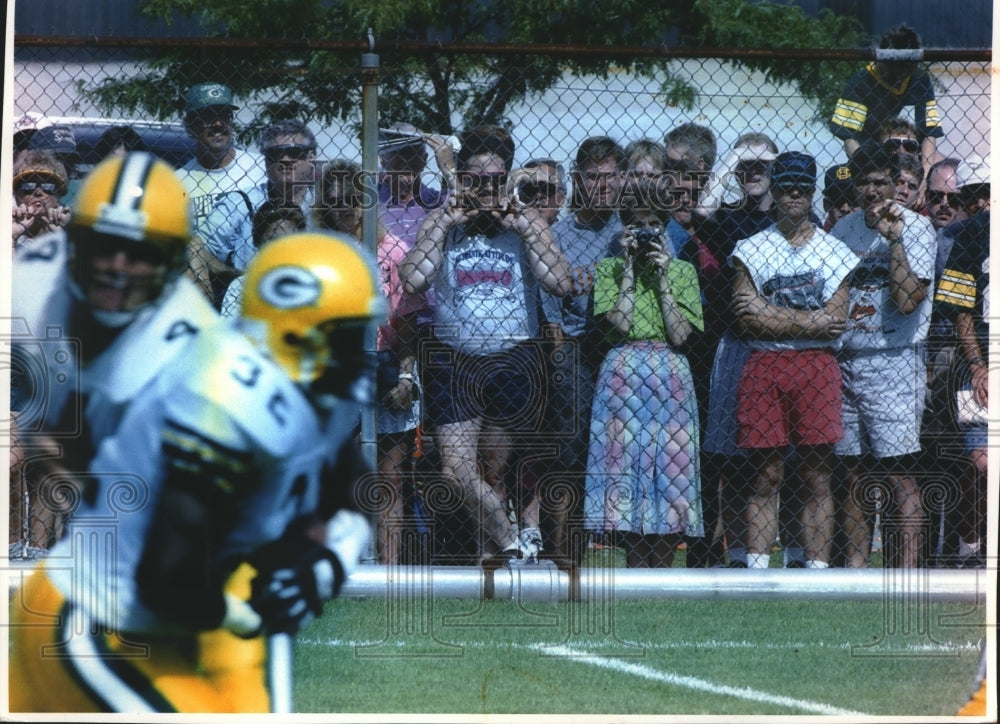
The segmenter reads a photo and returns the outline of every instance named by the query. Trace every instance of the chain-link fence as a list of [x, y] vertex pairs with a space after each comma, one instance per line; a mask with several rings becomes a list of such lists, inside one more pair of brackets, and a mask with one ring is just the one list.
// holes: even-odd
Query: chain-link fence
[[[817, 97], [766, 72], [739, 64], [752, 54], [660, 52], [661, 71], [635, 73], [637, 58], [615, 50], [621, 69], [602, 76], [577, 74], [566, 50], [438, 47], [435, 54], [482, 68], [482, 82], [449, 89], [452, 106], [432, 108], [444, 79], [422, 75], [392, 54], [376, 70], [381, 92], [393, 101], [379, 119], [378, 179], [363, 172], [360, 53], [288, 46], [204, 39], [181, 48], [107, 42], [75, 47], [20, 43], [15, 49], [16, 148], [64, 154], [67, 207], [87, 170], [116, 145], [143, 145], [178, 165], [194, 200], [197, 236], [190, 269], [223, 314], [234, 314], [237, 296], [230, 289], [260, 244], [293, 228], [329, 228], [361, 236], [365, 202], [377, 181], [379, 261], [397, 315], [380, 355], [376, 484], [366, 502], [379, 522], [377, 554], [382, 562], [476, 562], [510, 548], [589, 564], [668, 565], [926, 565], [939, 563], [985, 534], [954, 399], [962, 373], [948, 315], [929, 320], [940, 228], [968, 209], [934, 179], [933, 162], [954, 157], [967, 181], [989, 155], [989, 53], [924, 51], [923, 64], [936, 105], [909, 96], [895, 123], [878, 130], [893, 144], [887, 165], [849, 165], [844, 139], [831, 132], [831, 116], [850, 137], [869, 132], [851, 98]], [[48, 548], [69, 513], [45, 483], [51, 452], [28, 443], [13, 450], [10, 543], [20, 553]], [[869, 264], [865, 223], [837, 226], [850, 254], [821, 235], [874, 192], [910, 209], [902, 219], [925, 246], [910, 247], [905, 284], [879, 276], [892, 252]], [[847, 348], [838, 341], [846, 323], [860, 337], [888, 303], [925, 318], [904, 342]], [[844, 82], [872, 59], [859, 52], [786, 51], [780, 60]], [[775, 234], [816, 254], [806, 267], [796, 263]], [[544, 79], [530, 57], [565, 60], [561, 70]], [[856, 413], [867, 456], [839, 441], [851, 438]], [[15, 226], [15, 246], [32, 243], [32, 229]], [[766, 229], [804, 214], [813, 225]], [[903, 434], [889, 412], [909, 422]], [[774, 327], [774, 306], [787, 324]]]

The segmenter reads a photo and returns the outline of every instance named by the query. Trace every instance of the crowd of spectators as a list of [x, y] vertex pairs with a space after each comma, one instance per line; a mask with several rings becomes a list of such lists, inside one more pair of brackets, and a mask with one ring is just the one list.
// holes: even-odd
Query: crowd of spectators
[[[380, 132], [377, 195], [369, 194], [361, 168], [351, 159], [322, 160], [308, 122], [289, 118], [264, 128], [255, 151], [235, 143], [233, 93], [218, 81], [195, 85], [183, 98], [183, 119], [198, 153], [178, 171], [194, 207], [190, 274], [225, 317], [235, 309], [247, 263], [267, 241], [298, 230], [321, 229], [363, 238], [366, 204], [377, 201], [376, 252], [391, 316], [378, 333], [377, 472], [386, 494], [378, 517], [376, 557], [390, 565], [406, 560], [407, 530], [436, 528], [433, 504], [414, 491], [418, 456], [435, 459], [434, 480], [451, 491], [466, 528], [448, 531], [478, 561], [536, 560], [540, 555], [578, 563], [593, 546], [622, 547], [629, 566], [669, 566], [684, 547], [688, 566], [766, 567], [779, 541], [788, 567], [868, 566], [876, 521], [881, 525], [885, 566], [982, 565], [984, 524], [989, 158], [943, 158], [935, 144], [945, 134], [929, 75], [905, 59], [877, 60], [849, 80], [828, 126], [844, 143], [844, 157], [825, 171], [801, 148], [780, 148], [767, 133], [747, 130], [718, 161], [714, 130], [693, 122], [665, 130], [662, 139], [588, 136], [569, 163], [539, 156], [515, 169], [516, 140], [507, 129], [482, 124], [450, 139], [400, 122]], [[69, 221], [71, 210], [61, 203], [73, 178], [72, 160], [59, 157], [69, 139], [42, 130], [27, 139], [14, 158], [14, 249]], [[959, 487], [957, 515], [948, 514], [948, 541], [931, 541], [939, 521], [922, 505], [921, 486], [933, 473], [951, 477]], [[99, 143], [103, 155], [142, 148], [142, 139], [129, 127], [115, 127]], [[929, 463], [940, 444], [962, 438], [966, 460], [947, 470]], [[882, 49], [919, 50], [917, 33], [901, 25], [885, 33]]]

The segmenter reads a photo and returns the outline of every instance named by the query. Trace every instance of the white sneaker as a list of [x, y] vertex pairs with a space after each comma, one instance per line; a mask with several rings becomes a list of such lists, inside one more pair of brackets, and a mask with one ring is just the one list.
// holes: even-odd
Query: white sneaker
[[542, 537], [538, 528], [531, 527], [521, 529], [519, 533], [519, 539], [520, 547], [524, 554], [524, 557], [531, 560], [536, 560], [543, 547]]

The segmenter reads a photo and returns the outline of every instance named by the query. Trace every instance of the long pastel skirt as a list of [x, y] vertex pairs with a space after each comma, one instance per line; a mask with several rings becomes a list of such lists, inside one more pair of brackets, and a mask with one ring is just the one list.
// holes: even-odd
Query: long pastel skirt
[[698, 411], [691, 372], [687, 358], [671, 349], [664, 341], [630, 341], [613, 348], [603, 360], [599, 373], [591, 416], [584, 512], [586, 529], [594, 531], [622, 531], [650, 535], [682, 534], [696, 538], [703, 535], [700, 482]]

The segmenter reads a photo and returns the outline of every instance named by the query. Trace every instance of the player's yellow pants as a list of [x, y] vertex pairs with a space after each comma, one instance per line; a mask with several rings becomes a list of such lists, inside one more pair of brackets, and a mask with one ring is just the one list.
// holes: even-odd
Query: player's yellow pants
[[225, 631], [212, 631], [189, 637], [147, 638], [128, 633], [104, 631], [83, 616], [52, 584], [43, 569], [38, 570], [13, 594], [10, 604], [9, 694], [10, 712], [269, 712], [266, 672], [266, 649], [264, 639], [243, 640]]

